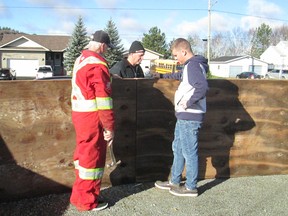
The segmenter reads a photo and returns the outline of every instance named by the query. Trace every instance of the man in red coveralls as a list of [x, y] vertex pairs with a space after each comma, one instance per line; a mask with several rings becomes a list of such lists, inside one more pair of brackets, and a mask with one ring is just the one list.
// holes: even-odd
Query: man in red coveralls
[[72, 189], [72, 193], [70, 198], [70, 202], [77, 207], [79, 211], [101, 210], [107, 207], [109, 203], [101, 202], [98, 199], [100, 192], [101, 180], [103, 175], [106, 157], [107, 142], [114, 139], [114, 117], [111, 94], [112, 93], [111, 84], [111, 79], [106, 61], [102, 55], [108, 47], [113, 48], [107, 33], [103, 31], [97, 31], [93, 34], [93, 38], [89, 43], [86, 50], [83, 50], [81, 55], [76, 59], [73, 70], [71, 102], [72, 102], [72, 119], [76, 133], [76, 148], [74, 154], [74, 159], [76, 179]]

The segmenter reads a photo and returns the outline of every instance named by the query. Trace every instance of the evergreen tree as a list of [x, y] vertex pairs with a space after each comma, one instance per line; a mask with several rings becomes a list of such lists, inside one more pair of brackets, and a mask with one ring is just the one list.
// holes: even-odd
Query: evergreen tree
[[169, 59], [173, 59], [171, 48], [175, 40], [175, 38], [174, 38], [168, 43], [167, 48], [167, 56], [165, 56]]
[[255, 30], [252, 40], [252, 43], [251, 54], [253, 57], [260, 58], [261, 54], [270, 46], [270, 42], [272, 33], [272, 30], [269, 25], [267, 25], [264, 23], [262, 23], [260, 27], [256, 28], [256, 32]]
[[149, 33], [147, 34], [143, 33], [144, 37], [143, 36], [142, 41], [144, 48], [146, 48], [164, 55], [164, 58], [168, 58], [171, 55], [169, 50], [167, 49], [166, 38], [165, 33], [161, 33], [161, 30], [156, 27], [152, 27], [149, 31]]
[[3, 34], [14, 34], [23, 33], [17, 30], [12, 29], [8, 27], [1, 27], [0, 25], [0, 33]]
[[112, 20], [111, 17], [110, 20], [108, 22], [104, 31], [107, 32], [110, 37], [111, 43], [116, 47], [113, 49], [107, 49], [109, 50], [105, 53], [105, 57], [108, 62], [110, 68], [111, 67], [115, 64], [115, 63], [119, 61], [123, 58], [124, 48], [122, 44], [121, 45], [121, 40], [119, 36], [118, 30], [115, 24]]
[[19, 34], [24, 32], [20, 32], [16, 30], [12, 29], [8, 27], [1, 27], [0, 25], [0, 42], [2, 39], [4, 34]]
[[66, 70], [66, 71], [71, 72], [72, 72], [74, 63], [76, 59], [81, 53], [81, 52], [88, 43], [89, 42], [89, 38], [87, 37], [87, 33], [82, 17], [80, 16], [76, 24], [69, 42], [68, 47], [65, 54], [64, 61], [63, 63]]

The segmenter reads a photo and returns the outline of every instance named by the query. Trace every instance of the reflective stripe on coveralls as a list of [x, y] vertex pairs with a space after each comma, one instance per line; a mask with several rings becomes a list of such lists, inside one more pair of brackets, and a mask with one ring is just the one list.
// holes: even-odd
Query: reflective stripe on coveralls
[[[75, 79], [77, 73], [80, 69], [88, 64], [102, 64], [108, 67], [106, 63], [102, 61], [95, 57], [91, 56], [87, 58], [86, 58], [80, 63], [79, 63], [81, 59], [81, 55], [77, 60], [76, 62], [76, 66], [74, 67], [72, 81], [72, 93], [71, 97], [72, 105], [72, 109], [73, 111], [82, 112], [91, 112], [101, 110], [111, 110], [113, 107], [113, 102], [111, 97], [97, 97], [94, 99], [86, 100], [84, 96], [82, 94], [81, 89], [77, 85]], [[76, 98], [78, 99], [73, 99]]]
[[93, 168], [88, 169], [83, 167], [79, 165], [79, 160], [75, 160], [77, 161], [74, 161], [75, 169], [78, 169], [79, 171], [79, 177], [84, 180], [92, 180], [101, 179], [103, 177], [104, 169], [105, 168]]
[[108, 97], [100, 97], [102, 98], [96, 97], [96, 99], [92, 100], [73, 100], [72, 103], [72, 109], [73, 111], [82, 112], [91, 112], [101, 110], [109, 110], [113, 108], [113, 103], [112, 98]]

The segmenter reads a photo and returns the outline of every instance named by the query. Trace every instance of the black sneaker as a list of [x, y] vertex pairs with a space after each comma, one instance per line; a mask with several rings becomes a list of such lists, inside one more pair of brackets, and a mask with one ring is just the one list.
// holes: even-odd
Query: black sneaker
[[108, 207], [108, 203], [106, 202], [98, 202], [98, 203], [97, 207], [96, 207], [90, 210], [93, 211], [99, 211], [104, 209]]
[[170, 181], [163, 181], [165, 182], [160, 181], [156, 181], [154, 185], [156, 185], [154, 186], [160, 189], [169, 190], [172, 188], [179, 186], [179, 185], [171, 183]]
[[182, 196], [197, 197], [198, 195], [198, 190], [196, 189], [191, 190], [186, 188], [185, 186], [180, 186], [182, 187], [175, 187], [170, 189], [169, 192], [174, 195], [177, 196]]

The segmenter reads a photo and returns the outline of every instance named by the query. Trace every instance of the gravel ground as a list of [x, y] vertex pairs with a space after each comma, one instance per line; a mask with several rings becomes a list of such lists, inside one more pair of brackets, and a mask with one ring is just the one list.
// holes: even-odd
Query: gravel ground
[[274, 176], [261, 176], [233, 178], [225, 180], [213, 179], [207, 180], [203, 180], [198, 183], [199, 196], [195, 198], [191, 197], [178, 197], [171, 195], [168, 191], [155, 188], [154, 183], [136, 184], [132, 184], [113, 187], [103, 189], [101, 196], [109, 202], [109, 208], [98, 212], [78, 212], [75, 207], [69, 204], [69, 193], [61, 194], [56, 194], [13, 202], [5, 203], [0, 203], [0, 216], [9, 216], [58, 216], [62, 215], [67, 216], [87, 215], [112, 216], [126, 216], [151, 215], [155, 216], [159, 215], [204, 216], [222, 215], [229, 216], [243, 216], [263, 216], [278, 216], [287, 215], [288, 209], [288, 175], [276, 175]]

